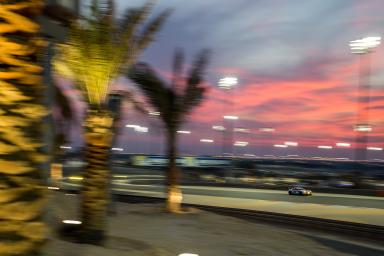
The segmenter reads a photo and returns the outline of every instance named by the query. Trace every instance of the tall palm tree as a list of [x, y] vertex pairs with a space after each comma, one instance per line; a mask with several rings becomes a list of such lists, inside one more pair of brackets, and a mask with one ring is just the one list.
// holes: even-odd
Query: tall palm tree
[[88, 111], [85, 123], [86, 158], [88, 163], [84, 173], [82, 197], [82, 215], [81, 238], [84, 242], [100, 244], [104, 241], [106, 225], [106, 212], [109, 172], [107, 163], [113, 135], [113, 124], [116, 116], [108, 109], [108, 93], [111, 82], [126, 69], [131, 67], [132, 63], [136, 62], [138, 55], [153, 40], [155, 35], [169, 15], [169, 10], [164, 11], [143, 26], [153, 6], [153, 1], [148, 2], [138, 9], [131, 9], [127, 11], [123, 19], [117, 22], [115, 20], [112, 0], [101, 2], [94, 0], [91, 9], [92, 13], [91, 17], [72, 24], [67, 42], [58, 47], [58, 54], [54, 62], [57, 72], [69, 77], [77, 84], [88, 104]]
[[138, 64], [130, 71], [128, 76], [134, 81], [145, 95], [156, 110], [160, 113], [160, 117], [163, 122], [166, 129], [167, 147], [168, 162], [167, 177], [167, 202], [166, 207], [169, 212], [179, 212], [182, 195], [181, 191], [179, 187], [180, 171], [176, 165], [177, 149], [177, 131], [185, 120], [188, 114], [202, 101], [206, 88], [202, 86], [204, 71], [205, 71], [208, 58], [208, 51], [203, 51], [198, 55], [186, 79], [182, 79], [181, 75], [183, 70], [183, 55], [181, 51], [176, 51], [173, 64], [173, 78], [170, 84], [163, 82], [153, 70], [147, 64]]
[[43, 152], [42, 128], [41, 121], [47, 112], [41, 103], [42, 99], [42, 81], [41, 76], [42, 68], [38, 62], [38, 51], [43, 45], [43, 41], [37, 37], [39, 26], [33, 19], [42, 7], [42, 1], [36, 0], [2, 1], [0, 5], [0, 137], [0, 255], [37, 255], [46, 238], [46, 227], [42, 220], [43, 209], [46, 201], [45, 195], [47, 191], [43, 183], [43, 175], [42, 164], [46, 158]]

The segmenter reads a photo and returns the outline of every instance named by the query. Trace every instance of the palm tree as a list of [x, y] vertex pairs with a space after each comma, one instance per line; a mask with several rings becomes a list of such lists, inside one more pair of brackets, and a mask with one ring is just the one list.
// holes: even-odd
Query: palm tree
[[156, 110], [160, 113], [160, 117], [163, 122], [166, 129], [167, 147], [168, 162], [167, 177], [167, 203], [166, 205], [167, 211], [174, 213], [180, 211], [180, 206], [182, 195], [181, 191], [179, 187], [180, 171], [176, 165], [177, 149], [177, 131], [181, 126], [192, 109], [198, 105], [202, 101], [206, 88], [202, 86], [204, 71], [205, 71], [208, 58], [208, 51], [201, 52], [196, 59], [185, 81], [182, 81], [181, 75], [183, 68], [183, 55], [180, 51], [176, 51], [173, 66], [173, 78], [170, 84], [163, 82], [153, 70], [147, 64], [139, 64], [134, 67], [128, 75], [138, 86], [145, 95]]
[[0, 5], [0, 136], [0, 255], [36, 255], [46, 239], [46, 227], [42, 220], [43, 210], [46, 200], [45, 196], [48, 192], [43, 184], [43, 175], [42, 164], [46, 158], [43, 152], [42, 128], [41, 121], [47, 112], [41, 103], [42, 99], [42, 81], [41, 76], [42, 68], [38, 62], [38, 51], [43, 45], [43, 41], [37, 37], [40, 26], [33, 21], [34, 16], [39, 13], [42, 6], [42, 1], [20, 0], [22, 1], [3, 1]]
[[106, 211], [109, 173], [108, 168], [109, 149], [111, 148], [113, 133], [113, 126], [115, 115], [108, 108], [108, 97], [109, 87], [112, 81], [127, 68], [131, 67], [132, 63], [136, 62], [138, 55], [154, 38], [154, 34], [159, 30], [169, 14], [169, 10], [164, 11], [144, 26], [142, 25], [147, 18], [153, 6], [153, 1], [148, 2], [140, 8], [128, 10], [122, 20], [118, 22], [114, 21], [113, 1], [109, 0], [101, 3], [94, 1], [91, 9], [92, 13], [91, 17], [72, 24], [70, 29], [69, 38], [66, 43], [59, 46], [54, 66], [58, 72], [70, 78], [77, 84], [88, 104], [89, 108], [85, 122], [86, 157], [88, 164], [84, 173], [81, 210], [82, 214], [81, 239], [85, 242], [100, 244], [104, 241], [106, 225]]

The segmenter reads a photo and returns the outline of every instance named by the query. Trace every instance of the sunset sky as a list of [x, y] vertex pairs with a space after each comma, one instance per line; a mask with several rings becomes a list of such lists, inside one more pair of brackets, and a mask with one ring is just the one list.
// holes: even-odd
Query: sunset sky
[[[166, 78], [170, 71], [172, 55], [176, 47], [185, 49], [188, 64], [199, 50], [205, 48], [211, 49], [213, 53], [206, 80], [209, 90], [206, 101], [194, 111], [183, 129], [192, 131], [191, 135], [181, 134], [180, 148], [183, 153], [200, 154], [215, 154], [220, 152], [221, 134], [211, 129], [212, 125], [223, 125], [223, 115], [230, 114], [240, 116], [234, 126], [252, 129], [250, 134], [235, 134], [235, 140], [250, 142], [248, 147], [237, 149], [236, 153], [247, 153], [259, 155], [272, 154], [278, 155], [293, 154], [312, 156], [351, 156], [351, 149], [322, 150], [315, 148], [319, 145], [335, 145], [336, 142], [347, 142], [355, 146], [353, 126], [356, 122], [359, 56], [350, 52], [349, 41], [369, 36], [382, 36], [384, 31], [383, 0], [311, 0], [307, 1], [297, 0], [203, 0], [184, 1], [178, 0], [162, 0], [155, 6], [155, 13], [169, 7], [175, 10], [154, 43], [141, 55], [141, 60], [147, 62]], [[369, 111], [369, 123], [374, 127], [369, 136], [369, 146], [384, 147], [384, 45], [380, 45], [371, 54], [363, 56], [363, 67], [371, 67], [370, 79], [371, 97]], [[150, 134], [137, 134], [124, 127], [117, 144], [128, 152], [159, 152], [162, 146], [160, 132], [155, 117], [148, 118], [133, 112], [129, 105], [124, 104], [124, 123], [136, 123], [150, 128]], [[218, 79], [225, 76], [237, 76], [238, 84], [231, 94], [217, 87]], [[135, 0], [117, 0], [118, 10], [140, 5], [145, 1]], [[283, 144], [286, 140], [300, 143], [298, 148], [274, 149], [273, 144]], [[132, 82], [120, 78], [117, 82], [119, 87], [132, 89]], [[272, 133], [263, 133], [258, 130], [263, 127], [271, 127], [277, 130]], [[200, 142], [201, 138], [215, 139], [215, 143], [207, 145]], [[380, 158], [383, 152], [370, 152], [372, 158]], [[228, 104], [232, 99], [234, 103], [233, 113], [229, 113]]]

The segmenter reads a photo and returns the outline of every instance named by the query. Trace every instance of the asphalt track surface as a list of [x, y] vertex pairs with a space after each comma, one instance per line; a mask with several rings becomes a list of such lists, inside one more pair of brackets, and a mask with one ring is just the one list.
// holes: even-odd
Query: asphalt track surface
[[[182, 186], [183, 196], [183, 202], [193, 204], [254, 210], [298, 215], [347, 221], [384, 226], [384, 197], [379, 197], [321, 193], [315, 193], [311, 196], [296, 196], [288, 195], [287, 191], [241, 188], [216, 187], [210, 186]], [[157, 197], [165, 197], [163, 185], [159, 185], [164, 178], [161, 174], [134, 174], [130, 175], [122, 174], [115, 174], [112, 181], [114, 193], [120, 194]], [[79, 187], [79, 180], [67, 179], [62, 184], [67, 187]]]

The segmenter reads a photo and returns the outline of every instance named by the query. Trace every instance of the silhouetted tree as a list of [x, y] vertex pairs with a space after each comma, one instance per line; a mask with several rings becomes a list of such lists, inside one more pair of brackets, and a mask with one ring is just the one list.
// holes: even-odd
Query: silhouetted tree
[[203, 51], [198, 55], [186, 79], [182, 79], [183, 64], [184, 58], [182, 52], [176, 50], [173, 63], [173, 77], [170, 84], [163, 82], [153, 70], [147, 64], [139, 64], [135, 66], [128, 75], [137, 85], [148, 99], [152, 106], [160, 113], [160, 117], [164, 124], [166, 129], [168, 163], [167, 176], [167, 210], [170, 212], [176, 212], [180, 211], [180, 205], [182, 194], [179, 187], [180, 171], [176, 165], [177, 149], [177, 131], [185, 120], [188, 114], [202, 101], [206, 88], [202, 86], [204, 73], [208, 58], [208, 51]]

